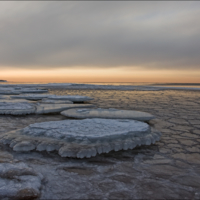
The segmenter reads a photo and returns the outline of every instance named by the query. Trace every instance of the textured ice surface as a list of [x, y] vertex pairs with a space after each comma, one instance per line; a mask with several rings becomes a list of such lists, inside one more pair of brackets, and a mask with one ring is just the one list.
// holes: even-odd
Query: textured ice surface
[[17, 163], [13, 164], [9, 163], [0, 163], [0, 198], [3, 199], [8, 199], [6, 198], [13, 199], [31, 199], [39, 197], [40, 193], [41, 183], [42, 179], [42, 175], [37, 173], [33, 171], [34, 170], [26, 165], [27, 164], [21, 163]]
[[47, 94], [25, 94], [23, 95], [19, 95], [11, 96], [11, 98], [23, 99], [34, 100], [40, 100], [46, 98], [53, 100], [69, 100], [73, 102], [82, 102], [90, 100], [94, 99], [93, 98], [85, 96], [78, 96], [80, 95], [72, 96], [68, 95], [64, 96], [53, 95]]
[[91, 104], [38, 104], [37, 107], [37, 109], [35, 113], [38, 114], [56, 113], [58, 113], [64, 110], [74, 108], [90, 108], [95, 106]]
[[107, 109], [103, 109], [99, 108], [97, 109], [72, 109], [61, 112], [61, 114], [68, 117], [79, 118], [99, 118], [118, 119], [132, 119], [142, 121], [148, 121], [156, 117], [148, 113], [144, 112], [128, 110]]
[[42, 99], [41, 102], [41, 103], [52, 104], [73, 104], [73, 102], [68, 100], [56, 100], [45, 98], [46, 99]]
[[6, 102], [2, 101], [4, 102], [0, 102], [0, 114], [5, 114], [18, 115], [22, 115], [35, 113], [36, 109], [36, 106], [33, 104], [25, 102]]
[[131, 149], [139, 145], [139, 146], [143, 144], [148, 145], [160, 139], [160, 133], [155, 130], [151, 129], [149, 125], [146, 123], [133, 120], [125, 120], [103, 119], [85, 119], [83, 120], [71, 120], [55, 121], [39, 123], [32, 124], [25, 128], [20, 130], [14, 131], [1, 135], [0, 142], [2, 144], [8, 144], [15, 151], [28, 151], [36, 149], [38, 151], [51, 151], [56, 150], [63, 157], [76, 157], [81, 158], [94, 156], [98, 153], [107, 153], [113, 150], [115, 151]]

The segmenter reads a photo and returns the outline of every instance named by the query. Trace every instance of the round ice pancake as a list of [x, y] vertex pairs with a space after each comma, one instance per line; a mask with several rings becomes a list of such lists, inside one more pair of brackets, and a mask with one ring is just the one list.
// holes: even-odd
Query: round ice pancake
[[0, 95], [0, 99], [9, 99], [9, 96], [5, 95]]
[[18, 94], [22, 93], [17, 90], [4, 90], [0, 89], [0, 95], [20, 95]]
[[17, 200], [22, 199], [34, 199], [39, 198], [40, 194], [40, 190], [42, 183], [43, 175], [36, 172], [26, 164], [22, 162], [13, 162], [13, 161], [10, 163], [0, 163], [0, 199], [13, 199]]
[[41, 103], [52, 104], [73, 104], [73, 102], [68, 100], [56, 100], [45, 98], [46, 99], [42, 99], [41, 102]]
[[0, 102], [0, 114], [5, 114], [18, 115], [22, 115], [35, 113], [36, 109], [36, 106], [33, 104], [25, 102]]
[[39, 103], [41, 104], [37, 104], [37, 109], [35, 113], [38, 114], [56, 113], [59, 113], [64, 110], [74, 108], [90, 108], [95, 106], [91, 104], [47, 104]]
[[78, 96], [80, 95], [72, 96], [68, 95], [64, 96], [57, 95], [43, 94], [25, 94], [23, 95], [19, 95], [11, 96], [11, 98], [21, 99], [36, 100], [40, 100], [46, 98], [53, 100], [68, 100], [74, 102], [82, 102], [92, 100], [93, 98], [85, 96]]
[[95, 119], [87, 119], [83, 120], [65, 120], [61, 121], [51, 122], [38, 123], [30, 125], [23, 130], [23, 134], [35, 136], [42, 136], [70, 141], [81, 141], [88, 140], [93, 142], [99, 140], [106, 140], [104, 141], [115, 139], [122, 139], [128, 136], [140, 136], [149, 133], [150, 129], [148, 124], [141, 122], [132, 120], [117, 120]]
[[22, 93], [45, 93], [49, 91], [45, 89], [35, 89], [29, 88], [31, 89], [26, 88], [28, 89], [24, 89], [18, 90]]
[[25, 99], [0, 99], [0, 103], [36, 103], [34, 101], [30, 101]]
[[44, 98], [48, 98], [49, 94], [23, 94], [21, 95], [17, 95], [11, 96], [11, 98], [16, 99], [20, 99], [35, 100], [40, 100]]
[[126, 110], [108, 109], [103, 109], [99, 108], [97, 109], [72, 109], [64, 111], [61, 112], [61, 114], [68, 117], [77, 118], [98, 118], [117, 119], [131, 119], [141, 121], [148, 121], [156, 117], [148, 113], [144, 112], [130, 110]]
[[125, 120], [103, 119], [85, 119], [83, 120], [71, 120], [55, 121], [39, 123], [32, 124], [25, 128], [20, 130], [12, 131], [8, 133], [2, 134], [0, 138], [0, 143], [5, 145], [9, 144], [11, 148], [15, 151], [28, 151], [32, 150], [43, 151], [52, 151], [56, 150], [63, 157], [77, 157], [79, 158], [95, 156], [96, 154], [107, 153], [113, 150], [115, 151], [131, 149], [139, 145], [139, 146], [143, 144], [148, 145], [160, 139], [160, 133], [153, 129], [146, 123], [133, 120]]
[[69, 95], [64, 96], [52, 95], [48, 97], [49, 99], [60, 100], [69, 100], [73, 102], [82, 102], [86, 101], [93, 100], [93, 98], [85, 96], [81, 96], [77, 95], [73, 96]]

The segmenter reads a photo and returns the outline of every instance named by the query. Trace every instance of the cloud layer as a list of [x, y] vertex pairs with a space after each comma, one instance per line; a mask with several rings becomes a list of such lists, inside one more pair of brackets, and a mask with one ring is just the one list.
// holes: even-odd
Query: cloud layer
[[151, 69], [200, 69], [200, 28], [199, 24], [200, 14], [200, 2], [111, 2], [67, 2], [47, 2], [0, 2], [0, 68], [10, 67], [33, 68], [38, 68], [42, 66], [43, 68], [70, 67], [100, 67], [104, 68], [124, 66], [133, 68], [138, 67]]

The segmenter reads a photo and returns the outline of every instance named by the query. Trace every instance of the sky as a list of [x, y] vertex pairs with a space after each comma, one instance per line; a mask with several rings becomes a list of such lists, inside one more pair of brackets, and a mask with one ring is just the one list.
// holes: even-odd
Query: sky
[[57, 1], [0, 1], [0, 79], [5, 79], [9, 81], [26, 82], [149, 82], [200, 83], [200, 28], [199, 24], [200, 14], [200, 2], [196, 1], [124, 1]]

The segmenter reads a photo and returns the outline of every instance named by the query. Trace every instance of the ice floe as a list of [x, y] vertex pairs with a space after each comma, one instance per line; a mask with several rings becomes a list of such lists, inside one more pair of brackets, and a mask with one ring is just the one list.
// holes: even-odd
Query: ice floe
[[73, 120], [69, 120], [45, 122], [32, 124], [25, 128], [7, 133], [1, 135], [0, 139], [0, 143], [5, 145], [9, 145], [15, 151], [28, 151], [32, 150], [41, 151], [52, 151], [56, 150], [60, 156], [65, 157], [74, 157], [81, 158], [95, 156], [96, 154], [107, 153], [113, 150], [115, 151], [131, 149], [141, 145], [149, 145], [153, 143], [159, 139], [161, 134], [157, 131], [153, 129], [146, 123], [138, 121], [132, 120], [101, 119], [95, 119]]
[[3, 199], [34, 199], [39, 197], [40, 195], [41, 182], [43, 178], [44, 177], [40, 174], [36, 173], [33, 169], [29, 167], [24, 163], [13, 163], [15, 164], [7, 163], [0, 163], [0, 198]]
[[93, 98], [86, 96], [73, 95], [75, 96], [68, 95], [64, 96], [55, 95], [51, 95], [47, 98], [55, 100], [69, 100], [73, 102], [81, 102], [93, 100]]
[[19, 87], [0, 87], [0, 94], [7, 95], [18, 95], [24, 93], [45, 93], [49, 91], [46, 89], [31, 88], [33, 87], [29, 88]]
[[73, 102], [68, 100], [57, 100], [45, 98], [46, 99], [42, 99], [40, 102], [42, 103], [51, 104], [73, 104]]
[[0, 95], [0, 99], [9, 99], [9, 96], [5, 95]]
[[22, 95], [17, 95], [11, 96], [11, 98], [20, 99], [37, 100], [47, 99], [56, 100], [68, 100], [74, 102], [82, 102], [86, 101], [93, 100], [93, 98], [85, 96], [81, 96], [77, 95], [74, 96], [68, 95], [63, 96], [59, 95], [43, 94], [26, 94]]
[[6, 99], [1, 99], [0, 97], [0, 103], [35, 103], [35, 101], [32, 101], [24, 99], [8, 99], [10, 98]]
[[35, 103], [27, 100], [21, 99], [13, 99], [9, 100], [5, 99], [1, 99], [0, 102], [0, 114], [20, 115], [33, 114], [40, 114], [55, 113], [59, 113], [64, 110], [68, 109], [77, 108], [90, 108], [95, 106], [91, 104], [51, 104]]
[[0, 114], [5, 114], [16, 115], [20, 115], [31, 114], [35, 113], [36, 109], [36, 106], [33, 104], [25, 102], [0, 102]]
[[144, 112], [129, 110], [120, 110], [111, 108], [109, 109], [103, 109], [99, 108], [97, 109], [72, 109], [66, 110], [61, 112], [61, 114], [68, 117], [77, 118], [98, 118], [117, 119], [131, 119], [141, 121], [148, 121], [155, 118], [154, 116], [148, 113]]
[[55, 113], [59, 113], [64, 110], [68, 109], [77, 108], [90, 108], [95, 106], [91, 104], [46, 104], [40, 103], [42, 104], [37, 104], [37, 108], [35, 112], [35, 114], [40, 114]]
[[40, 100], [46, 98], [47, 98], [51, 95], [49, 94], [21, 94], [23, 95], [18, 95], [10, 96], [11, 98], [16, 99], [20, 99], [35, 100]]

